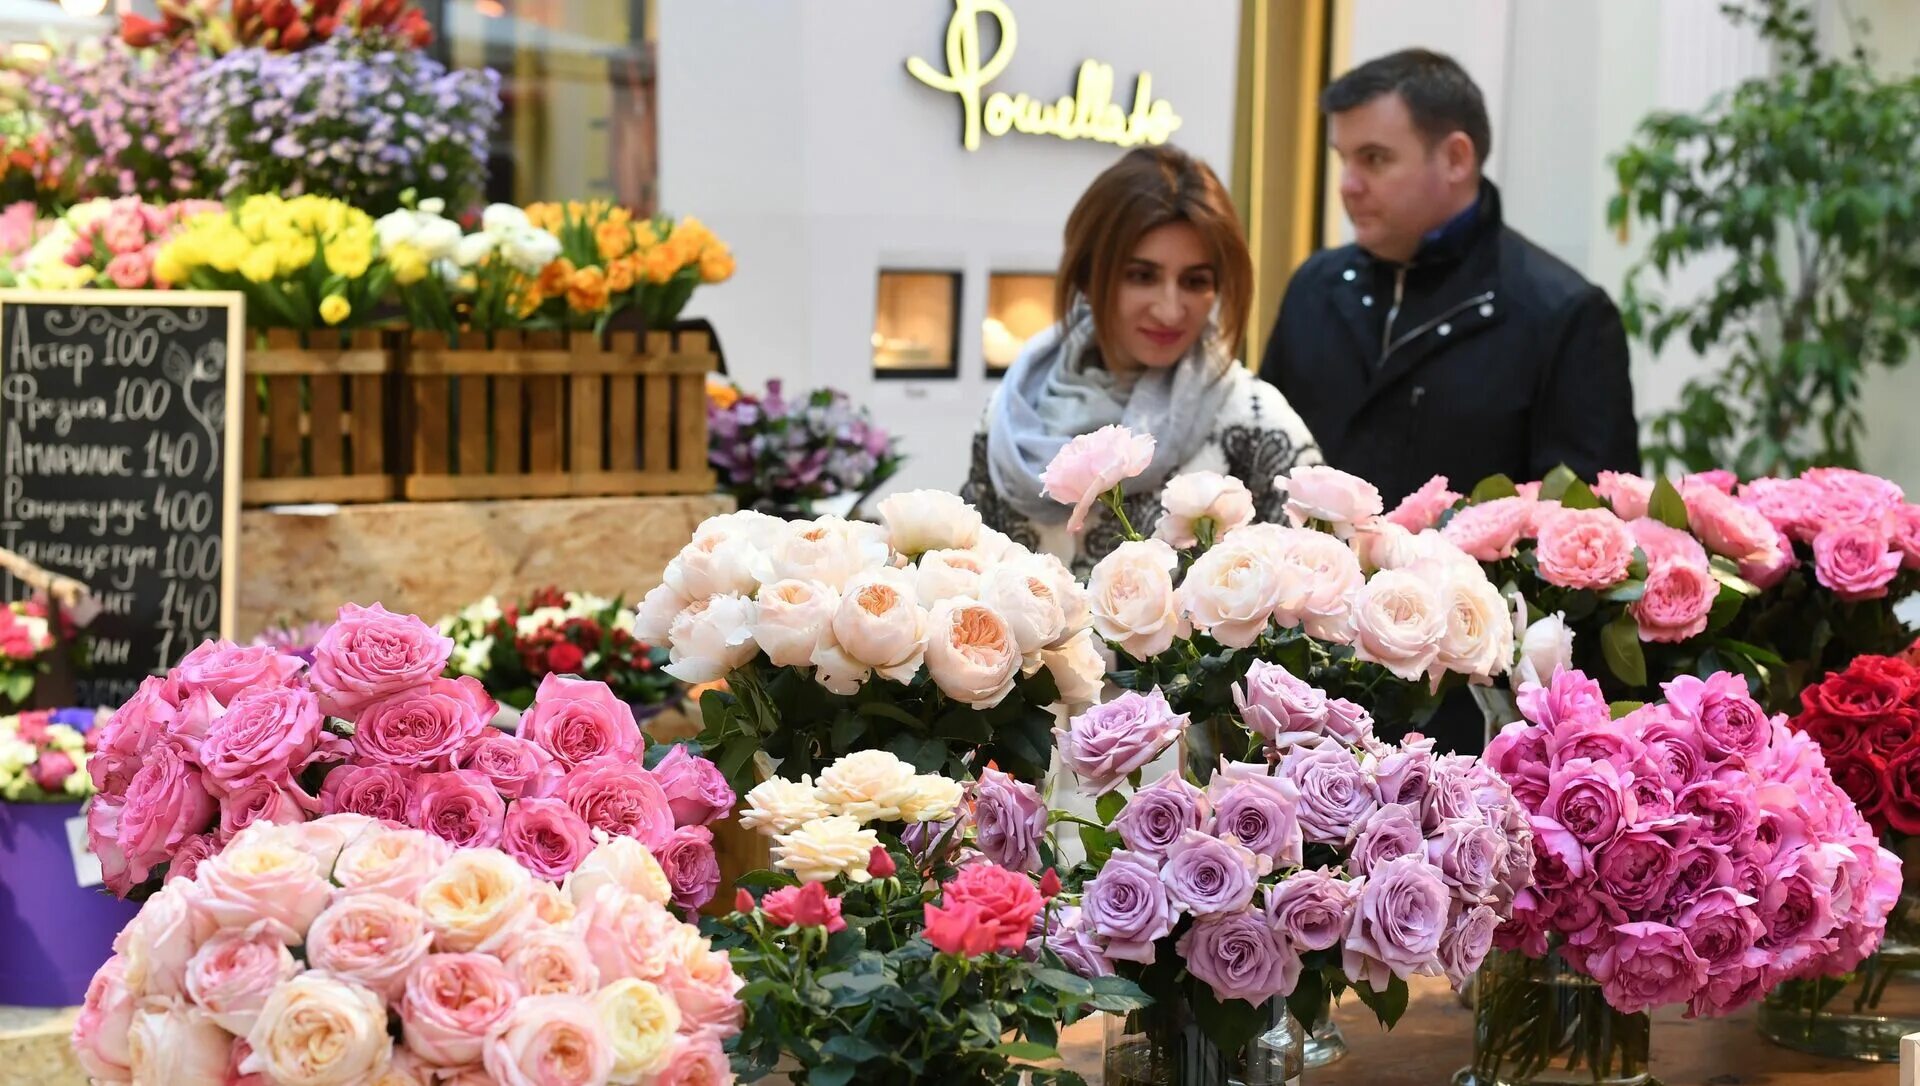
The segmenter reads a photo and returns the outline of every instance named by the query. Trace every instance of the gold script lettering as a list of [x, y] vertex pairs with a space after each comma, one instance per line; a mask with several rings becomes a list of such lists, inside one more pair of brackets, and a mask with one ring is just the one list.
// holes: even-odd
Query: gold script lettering
[[[948, 69], [944, 74], [919, 56], [905, 62], [910, 75], [933, 89], [958, 96], [963, 110], [963, 144], [968, 151], [978, 150], [981, 130], [996, 138], [1013, 131], [1068, 140], [1088, 139], [1124, 147], [1164, 144], [1183, 122], [1166, 99], [1153, 99], [1150, 73], [1138, 75], [1130, 114], [1112, 99], [1115, 80], [1112, 66], [1090, 59], [1080, 65], [1073, 94], [1050, 102], [1021, 93], [992, 92], [982, 103], [981, 92], [1010, 64], [1017, 41], [1016, 21], [1005, 0], [955, 0], [955, 11], [946, 31], [945, 50]], [[1000, 40], [992, 56], [983, 63], [980, 54], [980, 16], [991, 16], [999, 26]]]

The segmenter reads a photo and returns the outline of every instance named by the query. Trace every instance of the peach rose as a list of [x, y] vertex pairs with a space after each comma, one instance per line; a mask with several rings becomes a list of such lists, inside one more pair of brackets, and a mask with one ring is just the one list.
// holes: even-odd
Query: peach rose
[[133, 1013], [126, 1040], [130, 1081], [136, 1084], [218, 1083], [224, 1082], [233, 1040], [205, 1011], [184, 1002], [150, 1002]]
[[405, 1046], [423, 1060], [436, 1065], [453, 1066], [479, 1061], [486, 1041], [502, 1032], [523, 991], [501, 962], [489, 954], [430, 954], [407, 979], [399, 1010]]
[[838, 606], [840, 597], [836, 590], [820, 582], [788, 579], [769, 584], [760, 588], [751, 635], [773, 665], [783, 667], [811, 666], [812, 657]]
[[225, 931], [208, 940], [190, 962], [186, 976], [186, 993], [224, 1030], [241, 1037], [248, 1035], [272, 991], [281, 983], [297, 975], [302, 969], [285, 944], [269, 932]]
[[345, 896], [319, 914], [307, 936], [306, 951], [309, 965], [339, 978], [359, 983], [390, 1001], [398, 996], [414, 967], [426, 956], [433, 940], [421, 911], [411, 903], [380, 894], [364, 893]]
[[236, 838], [224, 851], [201, 864], [194, 883], [201, 889], [201, 910], [219, 929], [245, 929], [264, 922], [275, 935], [290, 945], [301, 942], [315, 917], [325, 908], [332, 892], [314, 857], [283, 835], [255, 831], [291, 829], [256, 825]]
[[926, 612], [919, 606], [910, 577], [900, 570], [884, 569], [864, 573], [849, 582], [829, 626], [830, 634], [816, 650], [813, 661], [817, 669], [816, 679], [830, 690], [847, 696], [855, 692], [873, 670], [895, 682], [910, 682], [924, 661], [926, 638]]
[[1203, 631], [1225, 646], [1242, 649], [1253, 644], [1271, 625], [1276, 610], [1289, 593], [1297, 591], [1298, 571], [1277, 560], [1279, 556], [1250, 544], [1247, 529], [1200, 556], [1188, 570], [1176, 594], [1180, 612], [1193, 629]]
[[599, 987], [599, 972], [585, 943], [579, 936], [561, 930], [537, 930], [522, 935], [503, 962], [525, 995], [565, 994], [592, 995]]
[[913, 570], [916, 597], [929, 605], [951, 597], [981, 598], [985, 573], [993, 566], [974, 551], [943, 549], [922, 553], [916, 561]]
[[1438, 658], [1440, 643], [1447, 633], [1448, 613], [1436, 585], [1411, 570], [1390, 570], [1377, 573], [1355, 595], [1350, 613], [1355, 655], [1360, 659], [1379, 663], [1400, 678], [1413, 682], [1425, 674]]
[[501, 1086], [590, 1086], [606, 1082], [612, 1073], [615, 1059], [611, 1037], [593, 1001], [569, 994], [527, 997], [516, 1005], [503, 1033], [489, 1040], [483, 1052], [484, 1067]]
[[422, 887], [418, 903], [438, 950], [453, 952], [492, 952], [507, 944], [533, 921], [532, 877], [519, 863], [500, 851], [488, 849], [458, 850]]
[[1005, 617], [991, 606], [962, 598], [945, 600], [935, 605], [929, 617], [925, 656], [926, 666], [937, 687], [951, 699], [981, 710], [993, 708], [1011, 691], [1021, 672], [1022, 654]]
[[674, 619], [668, 633], [670, 663], [662, 670], [688, 684], [714, 682], [752, 659], [759, 649], [751, 633], [758, 614], [754, 602], [748, 596], [731, 594], [697, 600]]
[[1176, 638], [1185, 636], [1187, 631], [1171, 576], [1179, 566], [1179, 556], [1167, 543], [1158, 540], [1123, 542], [1095, 565], [1088, 583], [1093, 629], [1135, 659], [1145, 660], [1167, 650]]
[[893, 550], [910, 557], [934, 550], [972, 548], [982, 536], [982, 519], [980, 513], [956, 495], [935, 490], [916, 490], [891, 494], [879, 503], [876, 510], [888, 532], [888, 540]]
[[262, 1073], [280, 1086], [351, 1086], [368, 1080], [387, 1066], [393, 1047], [387, 1031], [387, 1009], [380, 997], [369, 989], [331, 977], [308, 973], [284, 983], [272, 993], [246, 1039], [253, 1052], [241, 1066], [243, 1073]]
[[877, 525], [824, 516], [811, 521], [793, 523], [772, 547], [770, 580], [800, 580], [813, 582], [837, 590], [861, 572], [886, 565], [891, 554], [885, 531]]
[[1244, 483], [1233, 477], [1210, 471], [1199, 471], [1179, 475], [1168, 481], [1161, 494], [1162, 515], [1153, 536], [1182, 551], [1199, 545], [1201, 531], [1213, 543], [1253, 521], [1255, 512], [1252, 495]]
[[441, 838], [417, 829], [397, 829], [362, 837], [343, 848], [332, 875], [344, 893], [376, 893], [403, 900], [414, 900], [423, 884], [451, 857], [452, 848]]

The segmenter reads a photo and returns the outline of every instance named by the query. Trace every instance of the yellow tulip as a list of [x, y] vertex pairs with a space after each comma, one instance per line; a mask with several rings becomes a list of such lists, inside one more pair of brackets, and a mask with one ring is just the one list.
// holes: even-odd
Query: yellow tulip
[[371, 246], [363, 241], [350, 235], [336, 239], [326, 246], [324, 251], [325, 263], [330, 273], [350, 279], [356, 279], [366, 274], [372, 259]]
[[663, 245], [648, 252], [643, 260], [648, 281], [655, 284], [664, 284], [671, 280], [685, 264], [668, 246]]
[[319, 314], [323, 321], [330, 325], [337, 325], [351, 314], [351, 307], [346, 298], [338, 294], [332, 294], [323, 299], [319, 307]]
[[723, 282], [732, 277], [735, 270], [735, 262], [726, 246], [717, 244], [702, 254], [699, 263], [700, 277], [703, 282], [711, 284]]
[[626, 224], [608, 220], [600, 223], [595, 229], [596, 246], [602, 260], [612, 261], [625, 256], [632, 248], [632, 233]]
[[176, 253], [176, 244], [169, 244], [162, 247], [156, 255], [152, 267], [152, 275], [159, 284], [175, 285], [185, 281], [187, 273]]
[[275, 278], [279, 270], [279, 263], [275, 249], [263, 246], [251, 249], [239, 264], [239, 271], [249, 282], [264, 283]]

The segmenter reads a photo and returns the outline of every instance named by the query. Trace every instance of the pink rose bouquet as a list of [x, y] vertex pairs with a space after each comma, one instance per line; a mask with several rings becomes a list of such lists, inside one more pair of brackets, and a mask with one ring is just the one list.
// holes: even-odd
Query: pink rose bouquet
[[[600, 872], [632, 867], [633, 841], [602, 842], [559, 887], [543, 883], [511, 856], [489, 848], [451, 849], [421, 830], [395, 828], [355, 815], [337, 814], [295, 825], [253, 824], [189, 877], [168, 881], [115, 941], [115, 955], [96, 973], [72, 1036], [79, 1062], [95, 1081], [517, 1083], [733, 1082], [721, 1052], [741, 1026], [740, 986], [726, 954], [673, 915], [657, 881], [608, 879]], [[615, 918], [638, 938], [609, 953], [593, 934]], [[364, 879], [381, 866], [409, 871], [405, 881]], [[698, 1064], [701, 1078], [673, 1078]]]
[[184, 220], [197, 214], [225, 212], [224, 204], [207, 200], [189, 200], [168, 204], [153, 204], [132, 196], [109, 201], [101, 211], [75, 222], [72, 238], [60, 256], [66, 265], [89, 274], [89, 285], [125, 289], [165, 289], [167, 284], [153, 277], [153, 263], [160, 247]]
[[630, 709], [602, 683], [548, 675], [516, 734], [492, 726], [497, 707], [475, 679], [443, 677], [451, 643], [419, 619], [349, 604], [315, 642], [311, 663], [272, 646], [209, 642], [191, 652], [165, 677], [150, 679], [100, 727], [87, 768], [99, 793], [88, 813], [89, 840], [110, 889], [124, 897], [193, 874], [195, 865], [254, 823], [299, 824], [323, 815], [350, 814], [423, 830], [454, 848], [500, 848], [542, 879], [559, 883], [593, 852], [597, 833], [637, 839], [666, 867], [675, 906], [692, 911], [711, 898], [718, 880], [712, 840], [703, 828], [732, 809], [733, 794], [713, 764], [678, 747], [664, 752], [655, 771], [644, 766], [647, 745]]

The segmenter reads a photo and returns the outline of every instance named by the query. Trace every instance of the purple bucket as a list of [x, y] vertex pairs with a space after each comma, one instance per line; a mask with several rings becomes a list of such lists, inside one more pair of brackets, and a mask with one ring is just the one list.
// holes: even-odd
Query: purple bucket
[[66, 823], [81, 816], [81, 804], [0, 803], [0, 933], [0, 1006], [61, 1007], [81, 1004], [93, 973], [111, 956], [113, 938], [138, 913], [138, 903], [116, 899], [101, 886], [80, 887]]

